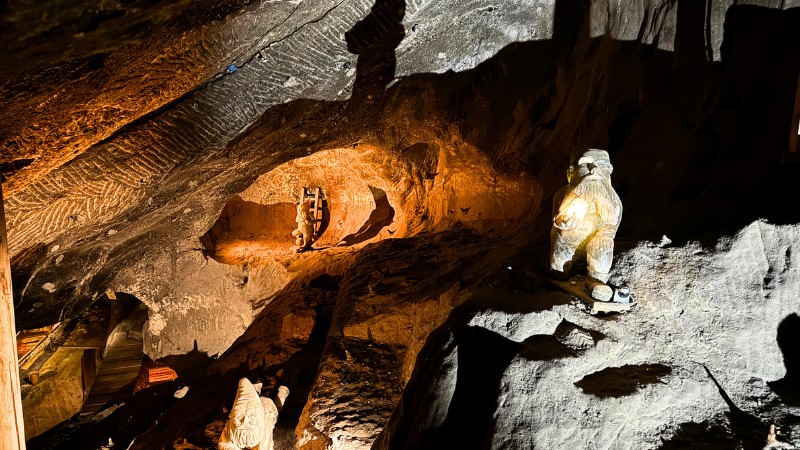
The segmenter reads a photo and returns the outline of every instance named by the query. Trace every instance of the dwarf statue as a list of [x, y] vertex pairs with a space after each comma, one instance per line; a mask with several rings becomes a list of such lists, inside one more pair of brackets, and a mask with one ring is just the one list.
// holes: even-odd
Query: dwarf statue
[[621, 201], [611, 185], [610, 176], [613, 170], [607, 151], [590, 149], [581, 155], [576, 164], [571, 165], [567, 173], [568, 184], [557, 193], [554, 199], [553, 224], [551, 235], [550, 271], [555, 276], [562, 279], [568, 278], [575, 263], [585, 257], [587, 269], [586, 289], [592, 297], [598, 300], [609, 301], [614, 293], [607, 283], [613, 258], [614, 238], [621, 221], [622, 211]]
[[295, 245], [298, 246], [297, 253], [310, 249], [314, 238], [316, 218], [312, 217], [310, 210], [311, 200], [309, 199], [305, 201], [297, 204], [297, 215], [295, 221], [297, 222], [298, 226], [296, 230], [292, 231], [292, 236], [296, 237]]
[[218, 450], [240, 450], [244, 449], [263, 450], [273, 450], [274, 446], [273, 437], [273, 430], [277, 420], [279, 412], [289, 394], [288, 388], [284, 386], [279, 387], [276, 402], [268, 398], [259, 396], [261, 382], [254, 385], [246, 378], [242, 378], [239, 382], [234, 404], [229, 415], [229, 420], [225, 426], [219, 440]]

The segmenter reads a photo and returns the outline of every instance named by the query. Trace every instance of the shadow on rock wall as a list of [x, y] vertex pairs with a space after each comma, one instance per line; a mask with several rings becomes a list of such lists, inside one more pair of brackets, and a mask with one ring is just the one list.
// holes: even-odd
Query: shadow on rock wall
[[800, 347], [797, 346], [800, 341], [800, 316], [793, 314], [786, 317], [781, 323], [777, 331], [777, 343], [783, 354], [784, 362], [786, 369], [786, 375], [782, 379], [774, 381], [769, 384], [773, 391], [780, 396], [783, 401], [790, 405], [796, 406], [800, 406]]

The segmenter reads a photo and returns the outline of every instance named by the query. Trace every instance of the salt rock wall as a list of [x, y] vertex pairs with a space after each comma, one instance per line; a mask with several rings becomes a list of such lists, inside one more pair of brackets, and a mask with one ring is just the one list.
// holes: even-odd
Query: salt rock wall
[[[653, 234], [663, 222], [649, 217], [680, 217], [662, 206], [729, 181], [723, 176], [698, 183], [695, 149], [706, 151], [710, 169], [726, 168], [738, 142], [770, 150], [770, 158], [741, 157], [736, 164], [763, 168], [787, 137], [782, 120], [760, 120], [756, 139], [726, 139], [720, 143], [700, 130], [713, 129], [712, 135], [736, 135], [750, 117], [725, 114], [732, 89], [740, 99], [760, 99], [766, 117], [780, 117], [791, 104], [787, 91], [796, 87], [795, 72], [779, 68], [787, 61], [797, 64], [797, 44], [787, 38], [795, 12], [744, 6], [716, 7], [710, 15], [701, 7], [671, 2], [637, 2], [624, 8], [601, 2], [512, 2], [499, 6], [484, 2], [319, 1], [178, 6], [153, 36], [109, 50], [102, 60], [63, 65], [2, 85], [8, 118], [3, 120], [4, 170], [9, 176], [6, 204], [21, 330], [75, 315], [108, 289], [145, 297], [152, 312], [172, 310], [176, 317], [195, 311], [193, 326], [211, 323], [219, 308], [196, 308], [199, 299], [218, 305], [237, 288], [237, 273], [216, 294], [194, 293], [191, 301], [171, 279], [193, 279], [195, 272], [210, 270], [197, 255], [205, 250], [200, 238], [213, 228], [228, 201], [276, 166], [313, 153], [357, 146], [383, 148], [412, 169], [411, 187], [438, 194], [409, 200], [420, 209], [416, 216], [407, 204], [405, 227], [414, 232], [431, 228], [430, 217], [451, 217], [442, 226], [458, 222], [481, 223], [474, 203], [500, 202], [496, 226], [480, 226], [490, 234], [525, 206], [534, 208], [562, 182], [563, 167], [574, 149], [588, 144], [611, 149], [621, 177], [616, 179], [634, 221], [622, 223], [626, 233]], [[773, 48], [771, 52], [750, 52], [739, 62], [717, 67], [703, 52], [705, 32], [728, 18], [745, 28], [731, 28], [731, 49]], [[283, 282], [282, 274], [261, 292], [245, 295], [232, 320], [230, 341], [252, 318], [252, 302], [267, 299]], [[497, 197], [498, 188], [524, 173], [543, 189], [533, 202]], [[684, 206], [706, 212], [695, 228], [722, 216], [702, 201]], [[748, 72], [752, 56], [774, 65], [770, 70]], [[654, 152], [669, 163], [654, 166], [649, 148], [655, 135]], [[747, 29], [751, 13], [764, 18], [758, 27]], [[185, 337], [169, 351], [184, 350], [194, 339]], [[463, 175], [489, 164], [475, 176], [450, 176], [454, 167]], [[465, 27], [473, 31], [469, 38], [453, 39]], [[468, 190], [475, 202], [461, 202], [458, 197]], [[768, 83], [773, 89], [735, 89]], [[674, 86], [675, 95], [661, 95], [665, 86]], [[762, 28], [777, 30], [778, 35], [756, 32]], [[431, 167], [430, 148], [439, 158]]]
[[797, 298], [800, 270], [797, 259], [799, 227], [755, 222], [734, 236], [720, 240], [713, 248], [694, 243], [679, 247], [645, 242], [619, 256], [612, 281], [627, 283], [636, 301], [633, 311], [620, 316], [591, 316], [570, 298], [533, 282], [523, 290], [486, 289], [467, 301], [426, 344], [401, 401], [385, 431], [372, 448], [442, 448], [443, 444], [476, 448], [760, 448], [765, 442], [770, 423], [778, 425], [783, 442], [800, 442], [799, 411], [792, 399], [797, 393], [797, 371], [796, 326], [800, 305]]
[[[137, 74], [158, 83], [184, 83], [175, 90], [159, 89], [154, 101], [169, 102], [164, 107], [131, 105], [112, 99], [101, 99], [103, 105], [124, 103], [105, 129], [93, 120], [95, 108], [79, 101], [61, 100], [60, 115], [74, 103], [82, 113], [72, 122], [93, 121], [95, 136], [78, 123], [74, 132], [47, 128], [32, 133], [23, 113], [3, 124], [20, 124], [20, 130], [3, 133], [18, 147], [32, 148], [9, 156], [10, 168], [21, 156], [34, 160], [28, 167], [15, 171], [9, 182], [8, 214], [17, 278], [16, 285], [21, 302], [45, 304], [19, 319], [28, 324], [48, 322], [65, 310], [69, 316], [108, 289], [127, 290], [148, 299], [151, 310], [159, 311], [156, 301], [173, 304], [175, 295], [155, 294], [157, 288], [137, 289], [143, 285], [170, 284], [141, 270], [153, 266], [157, 274], [167, 273], [161, 263], [187, 270], [199, 269], [203, 263], [184, 265], [176, 255], [185, 255], [200, 247], [196, 240], [212, 226], [224, 202], [271, 168], [313, 146], [313, 150], [352, 141], [348, 130], [335, 133], [329, 125], [313, 126], [304, 132], [283, 131], [281, 148], [255, 152], [253, 140], [236, 151], [222, 149], [262, 116], [269, 107], [297, 98], [343, 98], [353, 85], [355, 60], [341, 36], [371, 10], [368, 1], [333, 4], [307, 2], [286, 13], [299, 23], [287, 22], [271, 8], [286, 7], [269, 3], [235, 12], [200, 27], [204, 43], [216, 36], [232, 45], [220, 54], [205, 52], [212, 44], [201, 44], [200, 54], [187, 57], [205, 68], [229, 63], [248, 44], [253, 51], [236, 62], [237, 71], [223, 74], [192, 92], [198, 81], [186, 76], [180, 57], [163, 63], [181, 70], [154, 75], [152, 62], [141, 56], [140, 47], [120, 49], [127, 61], [142, 61], [144, 74], [136, 66], [111, 64], [111, 54], [107, 66], [93, 69], [100, 78], [92, 88], [119, 94], [134, 101], [154, 97], [146, 91], [147, 83], [124, 83], [126, 88], [113, 90], [115, 73], [129, 80]], [[173, 44], [195, 40], [168, 26], [158, 38]], [[280, 112], [280, 126], [303, 123], [296, 111], [289, 111], [290, 119]], [[82, 89], [70, 84], [90, 82], [83, 78], [57, 88], [78, 96]], [[174, 53], [155, 42], [146, 42], [147, 52]], [[222, 39], [219, 28], [252, 32]], [[30, 112], [49, 127], [59, 127], [55, 120]], [[57, 145], [41, 141], [57, 133], [60, 137]], [[50, 147], [75, 149], [66, 154], [49, 151]], [[175, 255], [172, 262], [162, 261], [161, 253]], [[275, 68], [291, 66], [290, 75]], [[65, 164], [57, 169], [47, 161]], [[369, 136], [359, 135], [355, 140], [369, 140]], [[20, 111], [34, 111], [21, 104]], [[257, 28], [243, 23], [258, 22]], [[283, 19], [276, 27], [272, 20]]]
[[172, 354], [183, 354], [197, 349], [212, 355], [222, 353], [252, 322], [264, 300], [283, 288], [290, 278], [284, 267], [276, 262], [253, 268], [224, 265], [204, 256], [199, 247], [174, 256], [164, 251], [154, 255], [148, 254], [142, 262], [120, 274], [120, 279], [128, 281], [115, 285], [119, 291], [133, 293], [148, 307], [148, 319], [143, 330], [145, 352], [153, 359]]

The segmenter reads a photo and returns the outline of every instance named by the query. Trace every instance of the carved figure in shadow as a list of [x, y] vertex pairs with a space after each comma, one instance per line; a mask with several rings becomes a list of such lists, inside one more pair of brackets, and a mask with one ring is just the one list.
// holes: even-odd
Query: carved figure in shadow
[[605, 150], [588, 149], [569, 168], [567, 173], [568, 185], [558, 191], [554, 199], [553, 224], [551, 231], [551, 248], [549, 269], [552, 275], [560, 279], [567, 279], [578, 262], [585, 258], [587, 268], [586, 289], [592, 297], [598, 300], [607, 301], [611, 299], [613, 291], [607, 284], [613, 259], [614, 238], [621, 222], [622, 212], [621, 200], [611, 185], [610, 176], [613, 170], [608, 154]]

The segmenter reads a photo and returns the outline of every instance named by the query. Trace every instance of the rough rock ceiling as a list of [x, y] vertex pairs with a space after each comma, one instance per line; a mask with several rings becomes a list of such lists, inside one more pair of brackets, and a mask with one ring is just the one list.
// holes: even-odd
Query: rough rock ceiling
[[[800, 215], [781, 206], [798, 191], [780, 160], [787, 148], [800, 59], [798, 2], [697, 2], [515, 1], [333, 0], [168, 2], [150, 1], [105, 1], [87, 8], [78, 1], [35, 3], [11, 0], [0, 7], [4, 66], [0, 72], [0, 169], [7, 177], [4, 187], [19, 328], [33, 328], [76, 316], [107, 290], [132, 293], [150, 307], [144, 347], [152, 357], [189, 352], [222, 353], [255, 322], [308, 289], [325, 298], [303, 306], [318, 315], [323, 304], [334, 323], [319, 368], [324, 377], [342, 378], [345, 346], [362, 361], [385, 360], [391, 369], [362, 397], [391, 399], [376, 412], [358, 446], [371, 445], [397, 402], [427, 336], [513, 252], [523, 248], [531, 260], [540, 259], [548, 231], [548, 205], [572, 152], [586, 146], [608, 148], [615, 166], [614, 181], [626, 207], [620, 238], [721, 236], [762, 216], [776, 222], [796, 222]], [[298, 256], [280, 242], [279, 224], [292, 223], [289, 203], [302, 183], [321, 184], [331, 195], [330, 225], [322, 251]], [[318, 440], [353, 449], [348, 436], [334, 435], [342, 416], [328, 404], [343, 395], [322, 384], [306, 386], [306, 402], [292, 406], [308, 434], [297, 437], [312, 448]], [[245, 334], [220, 362], [226, 375], [215, 387], [250, 370], [269, 377], [301, 347], [254, 357]], [[342, 277], [343, 288], [333, 297], [309, 286], [324, 276]], [[177, 427], [150, 435], [162, 444], [195, 431]], [[379, 225], [384, 199], [394, 213], [386, 227]], [[401, 333], [418, 317], [432, 318], [422, 326]], [[372, 321], [394, 315], [388, 327]], [[380, 345], [363, 347], [378, 333]], [[428, 272], [436, 289], [420, 280]]]

